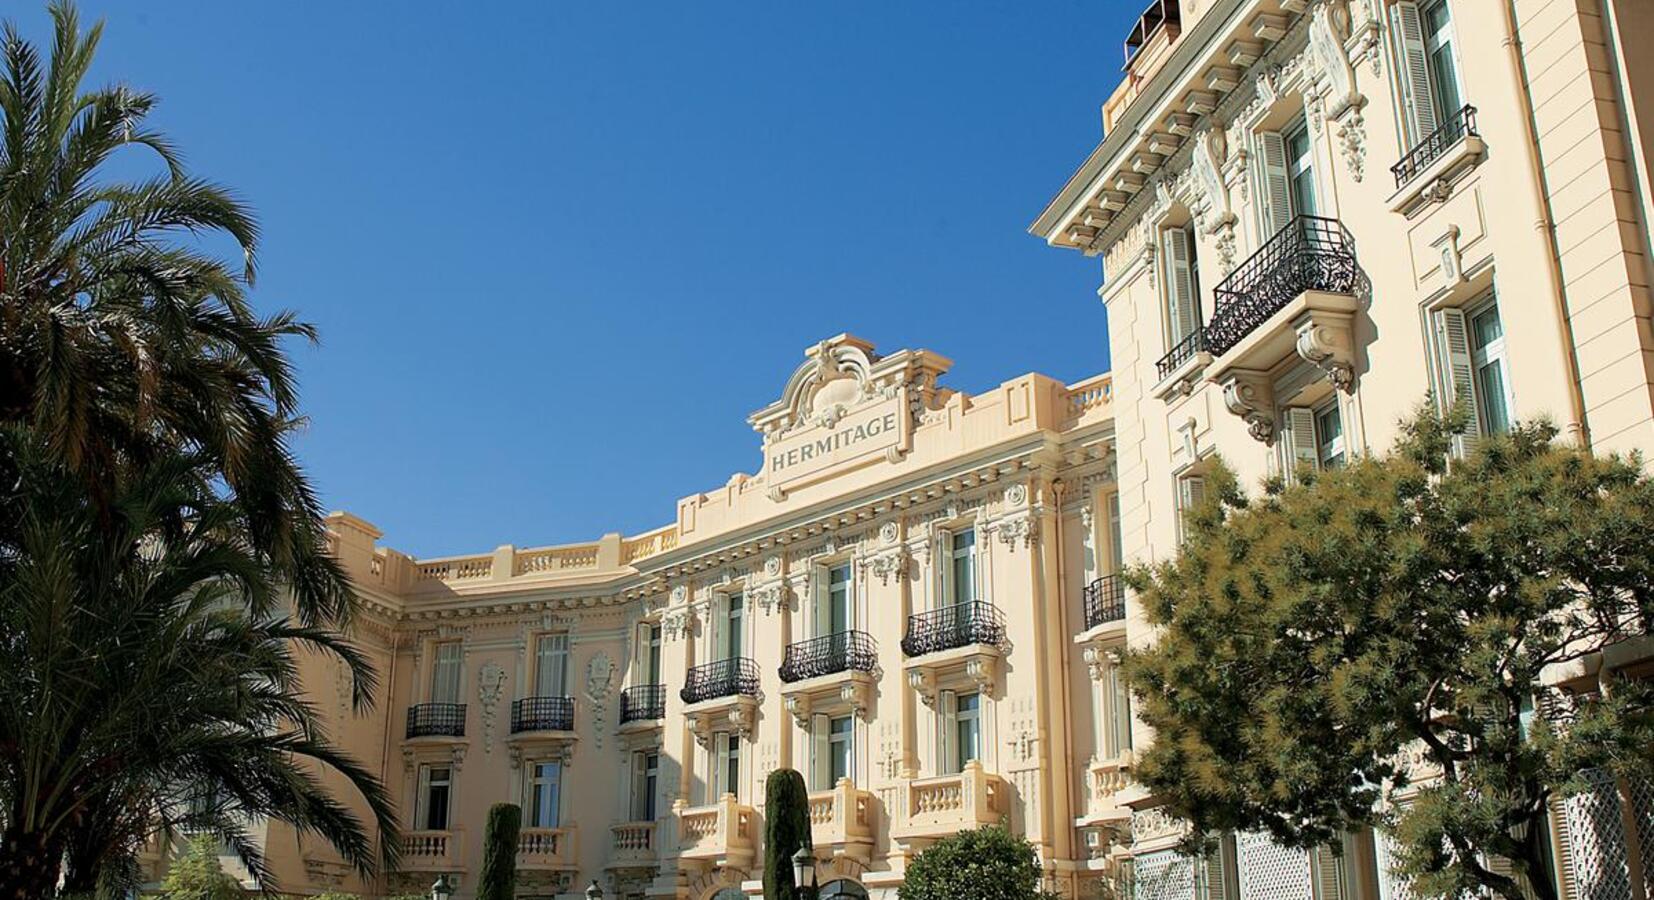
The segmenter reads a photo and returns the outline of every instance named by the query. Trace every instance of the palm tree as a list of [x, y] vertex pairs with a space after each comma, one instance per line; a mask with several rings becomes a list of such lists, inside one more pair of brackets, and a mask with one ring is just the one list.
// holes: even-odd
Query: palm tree
[[[0, 495], [0, 516], [17, 524], [13, 539], [0, 540], [0, 750], [0, 898], [24, 900], [51, 896], [67, 856], [70, 892], [94, 889], [103, 865], [133, 853], [142, 841], [163, 828], [207, 833], [231, 846], [265, 884], [269, 875], [246, 827], [259, 817], [279, 820], [321, 837], [365, 875], [394, 860], [395, 828], [391, 803], [375, 776], [333, 746], [298, 684], [296, 653], [305, 648], [363, 666], [358, 650], [334, 631], [258, 611], [282, 607], [280, 573], [246, 542], [245, 509], [219, 496], [215, 467], [200, 454], [177, 450], [103, 478], [111, 493], [95, 498], [82, 478], [58, 457], [51, 438], [16, 425], [0, 427], [0, 483], [16, 487]], [[338, 772], [360, 795], [373, 818], [372, 829], [321, 784], [326, 771]]]
[[[32, 425], [106, 507], [111, 493], [105, 477], [119, 459], [143, 460], [177, 446], [190, 447], [221, 477], [227, 499], [242, 509], [249, 547], [289, 580], [299, 616], [306, 624], [341, 623], [349, 619], [354, 602], [346, 577], [325, 551], [322, 509], [288, 447], [287, 437], [298, 416], [296, 386], [284, 341], [315, 338], [314, 329], [285, 311], [261, 319], [246, 298], [254, 277], [259, 228], [250, 210], [225, 187], [188, 175], [172, 142], [145, 123], [157, 98], [121, 84], [83, 92], [81, 86], [100, 39], [101, 24], [82, 32], [74, 7], [59, 0], [49, 7], [56, 31], [48, 63], [9, 21], [0, 30], [0, 423]], [[130, 183], [104, 177], [112, 156], [132, 147], [145, 151], [160, 163], [155, 177]], [[204, 251], [199, 240], [225, 237], [239, 247], [240, 259], [229, 263]]]

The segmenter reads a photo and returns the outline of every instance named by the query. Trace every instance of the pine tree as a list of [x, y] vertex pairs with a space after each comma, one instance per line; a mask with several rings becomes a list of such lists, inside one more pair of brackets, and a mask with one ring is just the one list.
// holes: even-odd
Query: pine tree
[[808, 809], [808, 792], [803, 776], [796, 770], [785, 768], [776, 770], [767, 777], [765, 793], [765, 855], [763, 881], [764, 900], [798, 900], [799, 895], [793, 877], [793, 857], [801, 847], [813, 849]]
[[1609, 690], [1583, 696], [1570, 728], [1533, 716], [1542, 671], [1577, 662], [1617, 642], [1648, 633], [1654, 606], [1654, 487], [1637, 458], [1600, 457], [1555, 442], [1556, 428], [1538, 423], [1486, 441], [1465, 460], [1448, 461], [1454, 423], [1421, 410], [1391, 454], [1267, 485], [1262, 496], [1247, 496], [1222, 466], [1208, 480], [1208, 498], [1185, 519], [1186, 540], [1175, 560], [1127, 574], [1159, 641], [1125, 660], [1139, 715], [1156, 736], [1138, 755], [1135, 776], [1193, 826], [1189, 850], [1226, 831], [1263, 831], [1287, 846], [1337, 845], [1341, 834], [1369, 826], [1384, 829], [1414, 897], [1518, 896], [1523, 877], [1541, 899], [1556, 896], [1546, 864], [1544, 814], [1550, 799], [1578, 788], [1580, 771], [1600, 767], [1629, 778], [1654, 776], [1654, 694], [1645, 682], [1611, 676]]
[[522, 810], [516, 804], [500, 803], [490, 808], [486, 823], [484, 857], [478, 884], [477, 900], [513, 900], [515, 895], [516, 861]]

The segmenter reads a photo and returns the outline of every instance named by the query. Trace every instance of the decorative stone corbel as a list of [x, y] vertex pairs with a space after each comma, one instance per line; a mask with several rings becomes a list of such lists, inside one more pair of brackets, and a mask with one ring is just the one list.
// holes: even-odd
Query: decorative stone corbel
[[908, 671], [908, 684], [919, 696], [924, 705], [931, 708], [935, 707], [937, 695], [937, 687], [935, 674], [932, 670], [923, 668], [915, 668]]
[[712, 733], [712, 725], [711, 716], [703, 713], [687, 716], [687, 725], [697, 744], [704, 749], [710, 749]]
[[812, 705], [808, 696], [803, 694], [796, 694], [785, 697], [785, 707], [800, 729], [805, 729], [809, 728], [812, 712]]
[[997, 669], [995, 657], [979, 656], [967, 660], [965, 666], [965, 674], [985, 693], [991, 693], [994, 684]]
[[728, 711], [728, 720], [732, 730], [741, 738], [750, 739], [755, 732], [757, 711], [756, 704], [738, 703]]
[[1234, 370], [1226, 375], [1221, 384], [1225, 406], [1231, 413], [1240, 417], [1247, 423], [1249, 433], [1254, 439], [1271, 446], [1275, 436], [1273, 385], [1266, 373], [1247, 370]]
[[905, 547], [899, 546], [869, 558], [868, 566], [870, 573], [879, 578], [881, 584], [888, 584], [893, 576], [898, 579], [906, 577], [910, 560]]
[[1014, 548], [1020, 542], [1024, 548], [1031, 547], [1038, 536], [1038, 524], [1031, 512], [999, 520], [995, 527], [1001, 542], [1008, 547]]
[[1348, 322], [1335, 322], [1324, 319], [1309, 318], [1298, 323], [1296, 348], [1299, 355], [1322, 370], [1337, 390], [1348, 393], [1354, 385], [1354, 363], [1353, 340]]
[[871, 696], [870, 684], [864, 681], [854, 680], [844, 683], [840, 690], [840, 701], [849, 706], [856, 717], [868, 721], [871, 709]]

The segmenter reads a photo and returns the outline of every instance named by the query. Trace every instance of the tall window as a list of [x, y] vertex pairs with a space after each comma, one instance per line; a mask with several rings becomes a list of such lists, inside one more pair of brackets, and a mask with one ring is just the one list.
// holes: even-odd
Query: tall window
[[976, 551], [975, 533], [973, 528], [967, 528], [953, 533], [951, 540], [951, 579], [952, 601], [956, 604], [966, 604], [974, 602], [976, 598], [975, 575]]
[[1455, 58], [1452, 20], [1448, 0], [1397, 0], [1391, 7], [1391, 27], [1398, 64], [1396, 70], [1410, 144], [1417, 144], [1436, 130], [1438, 124], [1458, 111], [1463, 104], [1463, 92]]
[[853, 725], [853, 719], [849, 716], [830, 718], [828, 740], [829, 748], [827, 777], [830, 785], [836, 785], [839, 779], [852, 777]]
[[446, 766], [423, 766], [420, 770], [420, 781], [416, 821], [421, 830], [443, 831], [448, 829], [452, 782], [450, 768]]
[[1113, 757], [1132, 749], [1130, 698], [1129, 690], [1118, 666], [1111, 663], [1107, 668], [1106, 683], [1108, 706], [1107, 716], [1108, 734], [1108, 750]]
[[658, 683], [662, 681], [661, 674], [662, 634], [660, 626], [656, 624], [647, 624], [647, 640], [646, 671], [647, 683]]
[[825, 614], [820, 623], [824, 628], [824, 634], [837, 634], [851, 630], [852, 591], [853, 587], [852, 568], [848, 563], [831, 567], [828, 571], [827, 600]]
[[1430, 90], [1440, 118], [1447, 118], [1460, 109], [1462, 103], [1456, 64], [1454, 58], [1451, 15], [1448, 0], [1434, 0], [1423, 6], [1423, 21], [1425, 32], [1425, 47], [1430, 69]]
[[957, 699], [956, 733], [957, 765], [961, 770], [964, 764], [980, 758], [981, 732], [981, 698], [979, 693], [960, 694]]
[[1472, 341], [1472, 361], [1475, 371], [1475, 398], [1484, 430], [1490, 434], [1502, 434], [1509, 430], [1510, 422], [1506, 368], [1506, 352], [1501, 319], [1496, 301], [1490, 301], [1470, 312], [1470, 329]]
[[461, 694], [461, 675], [463, 656], [463, 648], [459, 641], [449, 641], [436, 644], [435, 648], [430, 695], [430, 703], [459, 703]]
[[561, 784], [561, 765], [554, 762], [538, 762], [533, 765], [531, 772], [530, 803], [530, 827], [541, 828], [553, 828], [558, 827]]
[[560, 697], [566, 695], [566, 674], [569, 643], [567, 634], [544, 634], [537, 639], [536, 650], [535, 697]]
[[632, 789], [632, 817], [635, 822], [651, 822], [657, 818], [656, 796], [658, 788], [659, 768], [659, 753], [654, 751], [638, 751], [633, 754], [634, 775]]
[[1197, 233], [1193, 225], [1165, 230], [1162, 234], [1166, 273], [1165, 286], [1163, 293], [1166, 311], [1168, 348], [1176, 346], [1199, 328], [1199, 278]]
[[1285, 134], [1288, 175], [1291, 197], [1291, 215], [1315, 215], [1317, 211], [1313, 166], [1313, 147], [1306, 123], [1300, 122]]
[[1183, 521], [1188, 511], [1198, 507], [1204, 500], [1204, 477], [1197, 475], [1185, 475], [1177, 478], [1175, 483], [1177, 515], [1177, 532], [1179, 543], [1183, 540], [1186, 529]]
[[742, 656], [743, 646], [745, 610], [743, 594], [734, 593], [727, 596], [726, 603], [726, 613], [723, 633], [724, 651], [724, 658], [731, 659]]
[[712, 775], [713, 801], [727, 793], [739, 796], [740, 778], [740, 749], [738, 736], [729, 732], [720, 731], [713, 734], [713, 770]]
[[1332, 401], [1315, 410], [1314, 415], [1314, 429], [1317, 446], [1317, 462], [1320, 468], [1327, 469], [1341, 467], [1345, 460], [1345, 443], [1339, 404], [1335, 395]]

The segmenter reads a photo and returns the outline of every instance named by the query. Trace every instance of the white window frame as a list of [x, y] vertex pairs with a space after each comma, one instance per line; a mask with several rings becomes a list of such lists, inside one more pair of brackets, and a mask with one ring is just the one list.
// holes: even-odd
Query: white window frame
[[743, 593], [738, 591], [723, 595], [722, 604], [723, 613], [721, 626], [719, 630], [719, 647], [720, 659], [732, 659], [741, 657], [745, 650], [745, 638], [747, 605]]
[[[981, 760], [983, 748], [983, 698], [980, 692], [967, 692], [955, 695], [952, 727], [954, 734], [953, 745], [955, 772], [961, 771], [968, 762]], [[972, 733], [971, 746], [967, 748], [963, 739], [967, 723]], [[968, 710], [964, 707], [968, 700], [972, 705]]]
[[[1348, 459], [1346, 435], [1347, 429], [1343, 419], [1343, 411], [1336, 395], [1313, 409], [1314, 434], [1316, 445], [1316, 466], [1322, 470], [1344, 465]], [[1330, 437], [1325, 434], [1325, 423], [1329, 415], [1337, 418], [1340, 433]]]
[[712, 769], [709, 780], [712, 786], [711, 802], [716, 802], [726, 794], [734, 794], [739, 801], [741, 793], [740, 735], [730, 731], [716, 731], [712, 736], [710, 757]]
[[[972, 525], [948, 533], [947, 575], [949, 595], [948, 599], [953, 606], [969, 603], [979, 599], [977, 562], [978, 554], [976, 530]], [[961, 548], [960, 540], [969, 537], [969, 543]], [[960, 579], [961, 563], [963, 563], [964, 581]]]
[[[1502, 312], [1499, 308], [1497, 297], [1490, 297], [1468, 308], [1465, 316], [1471, 352], [1472, 372], [1472, 391], [1478, 411], [1478, 418], [1485, 432], [1490, 434], [1509, 429], [1514, 405], [1511, 389], [1510, 368]], [[1498, 366], [1502, 393], [1497, 399], [1501, 407], [1504, 429], [1497, 429], [1490, 411], [1493, 398], [1489, 398], [1482, 382], [1482, 371], [1489, 366]], [[1479, 319], [1491, 313], [1499, 324], [1500, 335], [1485, 345], [1478, 346], [1476, 324]]]
[[429, 703], [460, 703], [463, 696], [464, 646], [461, 640], [445, 640], [435, 642], [432, 646], [432, 666], [429, 684]]
[[549, 632], [536, 635], [535, 649], [534, 697], [559, 697], [568, 696], [568, 679], [569, 635], [565, 632]]
[[[527, 802], [528, 822], [526, 827], [537, 828], [559, 828], [563, 783], [563, 766], [559, 761], [542, 759], [533, 761], [529, 764]], [[551, 767], [550, 777], [543, 777], [542, 767]], [[542, 798], [549, 794], [549, 798], [542, 806]]]
[[[416, 822], [419, 830], [434, 831], [443, 831], [450, 830], [452, 826], [454, 803], [454, 769], [449, 765], [424, 764], [420, 766], [416, 797]], [[443, 809], [443, 820], [438, 827], [432, 827], [431, 816], [432, 791], [439, 786], [445, 789], [446, 793]], [[442, 772], [441, 781], [437, 777], [438, 772]]]
[[1104, 574], [1116, 574], [1124, 568], [1123, 525], [1121, 515], [1120, 495], [1117, 490], [1109, 492], [1105, 497], [1104, 508], [1106, 517], [1105, 530], [1107, 551], [1105, 563], [1102, 570]]
[[[1456, 114], [1465, 102], [1463, 71], [1457, 55], [1455, 20], [1449, 0], [1428, 0], [1420, 5], [1421, 24], [1424, 30], [1424, 45], [1430, 80], [1428, 87], [1439, 121], [1446, 121]], [[1443, 96], [1444, 86], [1439, 83], [1439, 73], [1435, 64], [1439, 54], [1445, 51], [1447, 57], [1453, 98]], [[1445, 9], [1446, 15], [1441, 28], [1431, 29], [1429, 24], [1430, 12], [1436, 8]]]
[[[832, 607], [834, 594], [842, 591], [845, 616], [845, 628], [840, 630], [847, 631], [856, 629], [856, 582], [854, 565], [849, 559], [822, 564], [816, 567], [817, 583], [815, 608], [812, 617], [813, 637], [824, 637], [835, 632], [832, 622]], [[839, 591], [832, 580], [834, 572], [845, 571], [846, 577]]]
[[[1282, 131], [1283, 149], [1285, 153], [1290, 204], [1288, 220], [1301, 216], [1317, 216], [1322, 204], [1315, 163], [1315, 141], [1306, 119], [1301, 117]], [[1298, 189], [1301, 180], [1307, 181], [1310, 202], [1307, 209]], [[1303, 143], [1303, 152], [1294, 156], [1293, 145], [1300, 137]]]
[[633, 751], [632, 803], [631, 812], [633, 820], [640, 822], [654, 821], [658, 815], [656, 794], [658, 790], [660, 766], [659, 766], [660, 754], [658, 749]]
[[1176, 477], [1174, 484], [1174, 501], [1176, 517], [1176, 534], [1180, 543], [1185, 539], [1184, 519], [1186, 512], [1204, 501], [1205, 477], [1197, 474], [1183, 474]]

